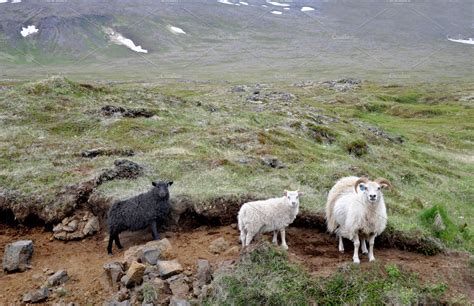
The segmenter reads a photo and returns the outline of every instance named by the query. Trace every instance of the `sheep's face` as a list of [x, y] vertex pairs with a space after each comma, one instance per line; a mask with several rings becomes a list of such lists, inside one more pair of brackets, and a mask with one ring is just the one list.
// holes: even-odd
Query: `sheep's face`
[[359, 186], [360, 192], [361, 190], [369, 203], [375, 203], [381, 198], [382, 194], [381, 190], [383, 186], [375, 182], [369, 182], [365, 183], [361, 183]]
[[303, 193], [301, 193], [298, 191], [285, 191], [284, 196], [288, 203], [293, 207], [297, 207], [299, 204], [299, 196]]
[[168, 197], [169, 196], [169, 192], [168, 188], [174, 183], [171, 181], [155, 181], [157, 182], [152, 182], [152, 186], [153, 185], [155, 190], [153, 190], [157, 193], [159, 198], [163, 199]]

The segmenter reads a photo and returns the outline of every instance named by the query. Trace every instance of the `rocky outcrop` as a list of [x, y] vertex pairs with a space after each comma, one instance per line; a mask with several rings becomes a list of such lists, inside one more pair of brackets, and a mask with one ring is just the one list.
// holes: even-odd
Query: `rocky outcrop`
[[100, 230], [99, 218], [88, 212], [77, 212], [76, 214], [70, 217], [63, 219], [61, 223], [57, 224], [53, 229], [53, 235], [55, 239], [67, 241], [70, 240], [75, 240], [82, 239], [86, 237], [94, 234]]

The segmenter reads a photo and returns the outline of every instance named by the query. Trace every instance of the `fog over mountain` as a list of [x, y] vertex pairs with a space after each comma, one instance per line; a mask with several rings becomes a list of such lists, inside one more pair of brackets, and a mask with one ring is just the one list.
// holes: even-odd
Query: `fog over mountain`
[[[9, 0], [0, 4], [0, 61], [4, 76], [69, 72], [78, 74], [91, 73], [112, 77], [125, 72], [129, 75], [146, 75], [162, 78], [219, 78], [223, 73], [231, 78], [257, 77], [262, 78], [303, 78], [316, 75], [357, 75], [361, 77], [379, 77], [384, 74], [392, 78], [433, 77], [465, 77], [473, 73], [470, 63], [474, 50], [468, 39], [474, 36], [473, 1], [303, 1], [297, 0], [276, 2], [268, 1], [167, 0], [157, 1], [25, 0], [15, 3]], [[468, 42], [458, 43], [447, 38]]]

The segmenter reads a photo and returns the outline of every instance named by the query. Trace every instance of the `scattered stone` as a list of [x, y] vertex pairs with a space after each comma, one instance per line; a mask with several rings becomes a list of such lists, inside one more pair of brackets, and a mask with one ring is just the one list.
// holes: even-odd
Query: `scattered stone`
[[314, 81], [299, 81], [301, 82], [297, 82], [293, 84], [293, 86], [298, 87], [308, 87], [313, 86], [315, 85]]
[[127, 157], [130, 157], [135, 155], [134, 151], [130, 149], [115, 149], [97, 148], [93, 148], [95, 149], [90, 149], [82, 151], [80, 155], [85, 158], [94, 158], [98, 156], [110, 156], [115, 155]]
[[284, 164], [275, 157], [266, 155], [266, 156], [261, 157], [261, 160], [263, 164], [272, 168], [280, 169], [285, 168], [286, 168], [286, 165]]
[[48, 278], [47, 283], [50, 286], [56, 286], [65, 283], [69, 278], [69, 277], [66, 270], [60, 270], [58, 271]]
[[232, 229], [237, 229], [237, 223], [233, 223], [230, 225]]
[[198, 299], [202, 301], [205, 298], [209, 296], [212, 290], [212, 286], [209, 284], [207, 285], [205, 285], [202, 287], [198, 296]]
[[183, 269], [180, 263], [176, 260], [170, 260], [166, 261], [158, 261], [157, 264], [161, 278], [167, 278], [172, 276], [183, 272]]
[[25, 303], [35, 303], [44, 301], [48, 298], [49, 294], [49, 290], [47, 287], [43, 287], [33, 292], [28, 293], [23, 296], [23, 300], [21, 300]]
[[209, 261], [204, 259], [198, 259], [196, 264], [197, 266], [196, 279], [198, 283], [198, 286], [202, 287], [204, 285], [210, 282], [211, 280], [212, 273], [211, 272], [211, 267]]
[[223, 252], [229, 248], [230, 244], [222, 237], [221, 237], [211, 242], [211, 243], [209, 248], [211, 252], [216, 253], [218, 254]]
[[56, 239], [65, 241], [82, 239], [86, 237], [94, 234], [100, 230], [99, 219], [95, 216], [89, 212], [78, 212], [73, 216], [64, 218], [61, 223], [57, 224], [53, 229], [53, 237]]
[[181, 274], [170, 277], [167, 280], [168, 285], [169, 283], [169, 287], [173, 295], [177, 297], [185, 298], [189, 292], [189, 286], [186, 280], [188, 278]]
[[18, 271], [23, 272], [29, 267], [34, 250], [33, 243], [31, 240], [21, 240], [6, 245], [4, 253], [2, 265], [4, 271], [11, 272]]
[[343, 78], [345, 79], [334, 80], [323, 82], [322, 84], [333, 90], [339, 91], [342, 92], [357, 89], [359, 89], [361, 85], [361, 80], [349, 78]]
[[149, 242], [144, 245], [130, 247], [124, 254], [124, 258], [123, 263], [124, 265], [129, 266], [134, 261], [142, 260], [142, 254], [145, 249], [155, 249], [159, 255], [158, 259], [171, 259], [173, 256], [173, 249], [168, 239], [164, 237], [164, 239], [152, 241]]
[[143, 264], [137, 262], [137, 261], [133, 261], [126, 273], [121, 279], [121, 283], [127, 287], [129, 288], [142, 283], [145, 270], [146, 266]]
[[118, 282], [121, 278], [123, 275], [123, 267], [121, 263], [117, 262], [111, 262], [110, 263], [106, 263], [103, 267], [105, 271], [106, 278], [108, 281], [110, 285], [114, 286], [114, 284]]
[[367, 129], [375, 135], [379, 137], [383, 138], [393, 143], [399, 144], [403, 144], [405, 141], [405, 139], [400, 135], [391, 135], [380, 129], [376, 127], [370, 126]]
[[106, 117], [110, 117], [118, 115], [120, 115], [124, 117], [132, 118], [141, 117], [149, 118], [153, 116], [153, 112], [147, 110], [143, 108], [141, 108], [133, 109], [120, 107], [120, 106], [107, 105], [103, 107], [102, 107], [100, 111], [101, 114]]
[[123, 287], [118, 291], [116, 292], [114, 296], [116, 301], [121, 302], [126, 301], [130, 299], [130, 293], [128, 289], [124, 287]]
[[246, 85], [237, 85], [232, 87], [231, 92], [234, 93], [246, 92], [248, 88], [247, 87]]
[[144, 168], [140, 165], [134, 162], [129, 160], [124, 159], [122, 160], [115, 160], [114, 162], [115, 168], [111, 169], [107, 169], [96, 179], [100, 184], [111, 180], [118, 179], [136, 179], [144, 173]]
[[44, 268], [46, 269], [43, 269], [43, 271], [45, 274], [49, 276], [54, 274], [55, 273], [54, 270], [48, 268]]
[[170, 301], [169, 305], [172, 306], [191, 306], [191, 305], [186, 299], [182, 299], [173, 296]]
[[150, 264], [155, 266], [160, 256], [160, 250], [156, 248], [150, 247], [146, 247], [140, 251], [140, 258], [142, 263]]

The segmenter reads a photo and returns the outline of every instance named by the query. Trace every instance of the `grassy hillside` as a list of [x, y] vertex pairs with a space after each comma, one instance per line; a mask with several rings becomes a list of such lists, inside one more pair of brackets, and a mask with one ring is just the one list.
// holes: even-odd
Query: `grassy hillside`
[[[42, 205], [51, 212], [62, 204], [53, 198], [66, 185], [82, 182], [95, 176], [103, 169], [112, 165], [117, 156], [102, 156], [92, 159], [81, 157], [81, 151], [93, 148], [132, 149], [136, 155], [128, 158], [145, 166], [145, 175], [137, 180], [115, 180], [101, 185], [97, 192], [105, 197], [124, 198], [149, 188], [152, 178], [174, 179], [172, 196], [185, 195], [194, 200], [203, 202], [225, 196], [243, 196], [266, 197], [280, 195], [285, 188], [302, 190], [306, 193], [300, 202], [304, 210], [322, 212], [328, 190], [338, 178], [348, 175], [382, 176], [392, 181], [394, 189], [385, 193], [389, 209], [389, 223], [395, 229], [432, 235], [441, 238], [448, 246], [473, 251], [472, 227], [474, 214], [474, 195], [473, 132], [472, 84], [420, 84], [405, 86], [362, 83], [361, 88], [340, 92], [318, 83], [301, 87], [286, 83], [262, 84], [247, 84], [243, 92], [231, 92], [235, 84], [190, 82], [149, 84], [113, 84], [86, 86], [61, 78], [53, 78], [33, 83], [0, 85], [0, 186], [40, 201], [26, 201], [22, 205]], [[147, 109], [155, 115], [149, 118], [105, 117], [100, 112], [100, 108], [107, 105]], [[267, 166], [261, 159], [269, 156], [277, 158], [285, 167], [280, 169]], [[443, 222], [441, 227], [434, 222], [439, 213]]]

